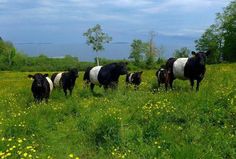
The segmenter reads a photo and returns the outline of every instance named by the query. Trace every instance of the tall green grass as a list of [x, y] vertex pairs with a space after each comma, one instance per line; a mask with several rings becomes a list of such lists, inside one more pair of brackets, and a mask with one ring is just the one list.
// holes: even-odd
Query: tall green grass
[[83, 88], [82, 73], [78, 79], [72, 97], [66, 98], [62, 90], [54, 90], [48, 103], [35, 104], [30, 89], [32, 81], [27, 78], [28, 72], [1, 72], [0, 81], [0, 158], [82, 158], [177, 158], [181, 159], [186, 158], [236, 158], [236, 85], [235, 81], [236, 77], [236, 64], [208, 65], [205, 77], [201, 84], [199, 92], [191, 91], [189, 82], [176, 80], [174, 83], [174, 91], [165, 91], [163, 86], [156, 94], [152, 91], [156, 86], [155, 70], [145, 71], [142, 76], [143, 82], [138, 91], [134, 91], [133, 87], [125, 89], [124, 77], [121, 76], [118, 90], [104, 92], [103, 88], [95, 87], [95, 94], [92, 94], [89, 89]]

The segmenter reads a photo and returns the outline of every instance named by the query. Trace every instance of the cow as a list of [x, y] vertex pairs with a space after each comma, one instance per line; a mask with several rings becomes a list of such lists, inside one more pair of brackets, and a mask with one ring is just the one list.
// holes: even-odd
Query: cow
[[75, 68], [72, 69], [70, 69], [66, 72], [54, 73], [51, 77], [52, 82], [53, 80], [54, 87], [60, 88], [64, 88], [63, 89], [65, 96], [67, 96], [67, 91], [68, 89], [71, 97], [73, 89], [74, 88], [76, 79], [78, 76], [78, 70]]
[[86, 68], [83, 78], [84, 84], [84, 88], [88, 87], [90, 83], [89, 74], [90, 71], [93, 67], [90, 66]]
[[102, 66], [97, 66], [90, 68], [87, 69], [84, 74], [84, 81], [89, 82], [92, 93], [95, 85], [103, 86], [106, 91], [108, 88], [112, 88], [113, 89], [117, 87], [120, 75], [124, 75], [127, 74], [127, 62], [120, 62], [118, 63], [113, 63]]
[[134, 89], [137, 90], [139, 85], [140, 85], [141, 81], [141, 76], [143, 72], [144, 71], [140, 71], [138, 72], [130, 73], [126, 74], [126, 86], [128, 87], [129, 84], [133, 84], [134, 85]]
[[160, 86], [160, 84], [165, 84], [165, 89], [167, 92], [167, 88], [169, 83], [169, 75], [167, 70], [163, 64], [156, 72], [157, 81], [158, 85], [157, 90]]
[[190, 80], [190, 83], [193, 90], [194, 84], [194, 80], [198, 81], [197, 82], [196, 91], [199, 91], [199, 87], [200, 83], [204, 77], [204, 76], [206, 69], [205, 67], [206, 61], [207, 56], [210, 54], [210, 51], [205, 52], [201, 52], [195, 53], [197, 52], [192, 51], [192, 55], [194, 56], [187, 58], [170, 58], [168, 59], [166, 64], [166, 68], [170, 77], [169, 82], [169, 83], [172, 90], [172, 84], [175, 79]]
[[28, 75], [29, 78], [33, 79], [33, 82], [31, 87], [31, 91], [32, 91], [35, 102], [40, 102], [45, 98], [46, 103], [47, 103], [51, 92], [52, 92], [53, 88], [53, 84], [51, 80], [48, 76], [48, 74], [44, 74], [44, 75], [40, 73], [37, 73], [33, 75]]

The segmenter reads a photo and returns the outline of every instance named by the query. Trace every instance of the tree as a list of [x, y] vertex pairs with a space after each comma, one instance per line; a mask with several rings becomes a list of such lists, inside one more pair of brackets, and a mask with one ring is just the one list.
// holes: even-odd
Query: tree
[[11, 66], [12, 64], [12, 60], [16, 53], [16, 50], [14, 46], [11, 42], [6, 42], [2, 40], [0, 40], [0, 56], [2, 56], [3, 62], [6, 62], [8, 66]]
[[201, 51], [211, 50], [211, 53], [207, 61], [209, 63], [217, 63], [221, 61], [221, 59], [229, 61], [236, 61], [236, 44], [235, 46], [236, 40], [236, 0], [234, 0], [224, 9], [223, 13], [217, 13], [216, 16], [216, 20], [215, 24], [212, 24], [202, 35], [199, 39], [195, 41], [196, 45], [196, 50]]
[[144, 45], [146, 45], [146, 50], [145, 54], [146, 58], [146, 64], [149, 68], [150, 67], [154, 64], [156, 56], [158, 55], [158, 50], [154, 42], [154, 39], [156, 35], [154, 31], [151, 31], [149, 34], [150, 37], [149, 42], [148, 42]]
[[235, 0], [231, 2], [230, 5], [225, 8], [223, 13], [219, 13], [217, 16], [217, 20], [221, 22], [221, 27], [223, 34], [224, 40], [224, 44], [222, 48], [223, 56], [224, 59], [231, 62], [236, 61], [236, 23], [236, 0]]
[[104, 50], [104, 45], [105, 43], [109, 43], [112, 39], [112, 37], [108, 36], [109, 35], [103, 32], [102, 31], [101, 26], [98, 24], [92, 28], [90, 28], [82, 35], [85, 36], [87, 38], [87, 42], [86, 42], [87, 44], [92, 46], [93, 51], [95, 51], [97, 55], [96, 60], [97, 60], [97, 64], [99, 67], [99, 59], [98, 52]]
[[131, 53], [129, 57], [129, 58], [134, 59], [135, 64], [137, 65], [141, 64], [140, 63], [143, 59], [143, 55], [145, 51], [145, 45], [143, 41], [138, 39], [134, 39], [131, 45]]
[[177, 49], [175, 50], [174, 55], [175, 58], [189, 57], [190, 51], [187, 47], [183, 47], [179, 49]]

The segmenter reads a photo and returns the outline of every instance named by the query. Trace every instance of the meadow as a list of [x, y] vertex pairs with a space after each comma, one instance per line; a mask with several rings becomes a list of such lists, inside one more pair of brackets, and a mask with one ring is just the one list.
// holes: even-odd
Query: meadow
[[174, 90], [165, 92], [164, 86], [154, 94], [152, 90], [156, 88], [156, 83], [155, 70], [145, 70], [142, 76], [143, 81], [138, 91], [134, 91], [133, 87], [125, 88], [124, 75], [120, 79], [118, 90], [104, 92], [103, 88], [95, 87], [95, 94], [92, 94], [88, 88], [83, 88], [83, 72], [80, 72], [72, 97], [65, 98], [63, 91], [57, 90], [53, 91], [48, 103], [35, 104], [30, 90], [32, 81], [27, 78], [28, 72], [0, 72], [0, 158], [26, 158], [59, 159], [72, 158], [76, 159], [105, 158], [129, 158], [133, 159], [142, 158], [175, 158], [179, 159], [188, 158], [236, 158], [236, 64], [220, 64], [216, 65], [209, 65], [204, 79], [201, 83], [199, 92], [191, 91], [189, 81], [184, 81], [176, 80], [174, 83]]

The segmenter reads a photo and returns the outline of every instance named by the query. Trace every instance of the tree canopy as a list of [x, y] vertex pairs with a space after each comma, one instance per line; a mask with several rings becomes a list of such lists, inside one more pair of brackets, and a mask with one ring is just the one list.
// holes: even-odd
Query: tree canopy
[[[105, 49], [104, 46], [105, 43], [109, 43], [112, 39], [112, 37], [111, 37], [107, 34], [103, 32], [101, 27], [98, 23], [97, 25], [91, 28], [90, 28], [83, 34], [87, 39], [86, 43], [90, 46], [91, 45], [93, 50], [97, 53], [100, 51], [104, 50]], [[97, 65], [99, 65], [99, 61], [98, 54], [97, 55]]]
[[199, 51], [204, 51], [211, 50], [212, 53], [208, 59], [208, 63], [217, 63], [221, 61], [221, 59], [232, 62], [236, 60], [236, 8], [236, 0], [234, 0], [225, 8], [224, 9], [222, 13], [217, 13], [216, 15], [216, 19], [215, 24], [213, 24], [207, 29], [206, 30], [199, 39], [195, 41], [196, 45], [196, 49]]

